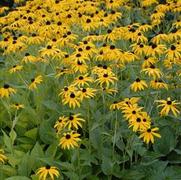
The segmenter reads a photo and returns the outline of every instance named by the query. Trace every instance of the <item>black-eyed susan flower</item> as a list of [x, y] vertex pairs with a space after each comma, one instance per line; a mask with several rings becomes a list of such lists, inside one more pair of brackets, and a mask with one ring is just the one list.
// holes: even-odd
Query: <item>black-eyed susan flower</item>
[[76, 61], [71, 62], [71, 66], [74, 72], [87, 73], [88, 69], [88, 66], [86, 62], [80, 60], [76, 60]]
[[181, 57], [181, 46], [179, 45], [173, 45], [175, 44], [171, 45], [170, 47], [166, 52], [166, 56], [168, 59], [172, 59], [175, 58], [180, 59]]
[[150, 65], [150, 66], [141, 70], [141, 72], [145, 72], [143, 73], [148, 74], [148, 76], [155, 78], [153, 79], [160, 78], [163, 74], [160, 69], [155, 67], [155, 65], [151, 64]]
[[41, 167], [37, 170], [36, 174], [39, 178], [39, 180], [47, 180], [49, 178], [52, 180], [54, 180], [56, 176], [57, 179], [60, 175], [59, 171], [57, 167], [53, 166], [45, 165], [47, 166]]
[[129, 120], [129, 128], [133, 127], [133, 132], [136, 132], [140, 130], [148, 129], [150, 126], [150, 121], [149, 121], [145, 118], [144, 118], [140, 115], [138, 116], [137, 117], [137, 118]]
[[107, 88], [111, 85], [109, 84], [114, 84], [116, 80], [117, 81], [118, 80], [114, 73], [110, 72], [106, 72], [108, 73], [101, 73], [98, 75], [98, 79], [95, 80], [95, 82], [96, 82], [102, 87], [106, 87]]
[[11, 85], [7, 84], [3, 84], [5, 85], [1, 88], [0, 89], [0, 96], [1, 98], [6, 97], [7, 98], [11, 95], [16, 93], [16, 90], [13, 88], [9, 86]]
[[43, 79], [42, 75], [38, 75], [38, 76], [32, 79], [31, 78], [31, 82], [29, 86], [29, 89], [32, 90], [37, 88], [37, 85], [42, 83]]
[[73, 91], [75, 92], [71, 91], [73, 92], [68, 93], [68, 95], [63, 97], [62, 102], [64, 105], [67, 104], [68, 104], [70, 108], [80, 107], [80, 101], [81, 103], [80, 94], [78, 91]]
[[138, 103], [140, 99], [139, 97], [132, 97], [130, 98], [126, 98], [122, 101], [120, 103], [120, 108], [123, 110], [129, 108], [131, 106], [138, 106], [137, 102]]
[[76, 78], [75, 79], [73, 83], [73, 85], [77, 85], [78, 87], [85, 86], [85, 85], [89, 86], [89, 83], [93, 82], [93, 78], [88, 76], [88, 74], [84, 74], [86, 75], [81, 75]]
[[125, 114], [123, 115], [125, 119], [130, 120], [134, 120], [138, 118], [140, 116], [141, 112], [141, 111], [143, 108], [138, 106], [136, 103], [135, 105], [131, 105], [123, 108], [125, 109], [121, 111]]
[[29, 55], [31, 54], [27, 52], [26, 54], [25, 52], [25, 55], [22, 60], [22, 62], [26, 63], [30, 63], [28, 62], [32, 63], [36, 63], [37, 61], [37, 57], [32, 55]]
[[80, 92], [79, 90], [80, 94], [80, 99], [83, 100], [84, 98], [89, 99], [89, 98], [93, 98], [96, 94], [95, 94], [97, 90], [96, 89], [87, 87], [88, 88], [81, 88]]
[[114, 101], [110, 106], [109, 109], [112, 110], [119, 110], [120, 108], [120, 106], [121, 102]]
[[139, 138], [143, 138], [143, 141], [148, 144], [149, 142], [154, 143], [154, 136], [158, 138], [161, 138], [161, 135], [157, 132], [155, 132], [159, 130], [160, 129], [156, 127], [154, 128], [150, 128], [141, 130], [140, 133], [141, 133], [139, 137]]
[[164, 80], [159, 79], [157, 80], [151, 80], [150, 82], [150, 86], [154, 89], [162, 89], [163, 88], [168, 89], [168, 84], [163, 81]]
[[56, 122], [54, 126], [54, 127], [59, 134], [61, 131], [62, 131], [66, 124], [67, 119], [68, 118], [64, 116], [60, 116], [58, 120]]
[[21, 71], [23, 67], [22, 65], [14, 65], [13, 67], [9, 69], [9, 71], [11, 74], [17, 72], [17, 71]]
[[161, 104], [156, 107], [162, 107], [162, 111], [161, 109], [160, 114], [162, 116], [166, 116], [169, 114], [170, 110], [174, 115], [174, 116], [178, 117], [176, 116], [181, 112], [177, 109], [177, 105], [180, 104], [180, 103], [175, 100], [173, 102], [169, 96], [167, 99], [168, 100], [158, 100], [154, 101], [160, 103]]
[[15, 103], [16, 104], [12, 104], [11, 107], [17, 110], [23, 109], [25, 106], [23, 104]]
[[136, 92], [137, 91], [143, 90], [148, 87], [145, 81], [144, 80], [140, 80], [138, 77], [135, 81], [135, 82], [132, 83], [130, 87], [132, 90]]
[[158, 55], [158, 56], [162, 55], [165, 51], [166, 50], [166, 46], [162, 44], [157, 44], [151, 43], [151, 45], [147, 47], [146, 54], [146, 55], [150, 56], [154, 56]]
[[0, 149], [0, 163], [4, 164], [5, 162], [6, 160], [7, 162], [7, 158], [5, 154], [4, 155], [4, 150], [2, 149]]
[[100, 91], [102, 93], [113, 95], [117, 93], [118, 93], [118, 89], [114, 88], [109, 88], [103, 87], [105, 88], [101, 88]]
[[72, 114], [67, 118], [65, 126], [67, 126], [69, 130], [70, 129], [75, 129], [73, 128], [78, 129], [78, 128], [83, 126], [82, 125], [81, 123], [86, 121], [84, 119], [79, 117], [81, 114], [79, 113], [77, 114]]
[[72, 132], [68, 132], [63, 134], [63, 137], [60, 138], [59, 146], [60, 145], [62, 149], [67, 149], [74, 148], [79, 146], [78, 142], [82, 140], [79, 138], [80, 136], [81, 135], [73, 131]]
[[72, 85], [68, 86], [65, 86], [61, 91], [59, 94], [59, 96], [65, 97], [69, 96], [71, 92], [73, 92], [77, 91], [77, 87], [76, 87]]

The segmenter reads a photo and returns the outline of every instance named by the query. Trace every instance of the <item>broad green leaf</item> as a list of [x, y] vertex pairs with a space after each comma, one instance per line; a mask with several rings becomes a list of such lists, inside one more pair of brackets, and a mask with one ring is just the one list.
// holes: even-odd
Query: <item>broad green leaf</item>
[[167, 126], [163, 127], [161, 130], [160, 128], [160, 133], [162, 137], [156, 142], [154, 143], [153, 147], [156, 152], [166, 155], [167, 154], [175, 148], [176, 144], [176, 140], [174, 131], [171, 127]]
[[23, 176], [12, 176], [14, 177], [6, 178], [6, 180], [31, 180], [27, 177]]

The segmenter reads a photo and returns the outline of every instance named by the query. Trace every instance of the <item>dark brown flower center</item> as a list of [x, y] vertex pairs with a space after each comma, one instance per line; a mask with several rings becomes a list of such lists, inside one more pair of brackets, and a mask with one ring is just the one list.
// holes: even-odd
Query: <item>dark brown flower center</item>
[[45, 167], [47, 170], [51, 168], [49, 165], [45, 165], [47, 166]]
[[171, 50], [176, 50], [176, 48], [173, 44], [171, 47]]
[[136, 80], [136, 82], [140, 82], [141, 81], [138, 77]]
[[71, 138], [72, 137], [68, 134], [67, 133], [65, 137], [67, 140]]
[[82, 90], [83, 94], [84, 93], [87, 91], [84, 87]]
[[171, 105], [172, 103], [173, 102], [169, 100], [168, 102], [167, 100], [167, 105]]
[[75, 98], [75, 94], [73, 93], [71, 93], [70, 96], [71, 98]]
[[108, 74], [104, 74], [103, 77], [107, 78], [108, 76]]
[[83, 76], [79, 76], [79, 80], [83, 80], [84, 79]]
[[10, 87], [8, 84], [4, 84], [4, 88], [7, 89]]
[[137, 122], [141, 122], [141, 119], [139, 118], [136, 119]]

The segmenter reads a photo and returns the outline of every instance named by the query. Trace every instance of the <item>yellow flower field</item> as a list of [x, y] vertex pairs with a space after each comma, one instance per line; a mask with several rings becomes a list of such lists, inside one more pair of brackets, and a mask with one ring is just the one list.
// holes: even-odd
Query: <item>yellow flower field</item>
[[78, 180], [152, 180], [181, 179], [181, 116], [180, 112], [181, 100], [181, 0], [43, 0], [1, 0], [0, 5], [0, 142], [0, 180], [59, 180], [63, 179]]

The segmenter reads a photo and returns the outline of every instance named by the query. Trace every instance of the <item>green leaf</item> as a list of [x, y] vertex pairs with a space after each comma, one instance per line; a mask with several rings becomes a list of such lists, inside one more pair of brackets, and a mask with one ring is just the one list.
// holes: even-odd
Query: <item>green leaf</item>
[[103, 157], [103, 162], [102, 160], [101, 168], [104, 174], [107, 175], [111, 175], [112, 173], [113, 167], [113, 163], [111, 159], [106, 157]]
[[36, 128], [34, 128], [28, 131], [24, 134], [25, 136], [31, 138], [31, 139], [36, 140], [38, 129]]
[[10, 137], [3, 131], [3, 139], [4, 143], [6, 146], [8, 151], [11, 152], [12, 152], [13, 148], [12, 145], [12, 141]]
[[9, 176], [10, 177], [16, 175], [17, 173], [15, 169], [8, 165], [2, 165], [4, 166], [0, 166], [0, 175], [1, 173], [1, 172]]
[[160, 133], [162, 137], [156, 142], [155, 143], [153, 146], [153, 147], [155, 151], [156, 152], [160, 153], [164, 155], [168, 154], [171, 151], [175, 148], [176, 144], [175, 132], [174, 131], [171, 127], [167, 126], [163, 127], [160, 131]]
[[53, 144], [51, 143], [56, 142], [56, 134], [54, 130], [50, 125], [50, 122], [48, 121], [43, 121], [40, 126], [39, 132], [40, 138], [45, 144]]
[[14, 177], [6, 178], [6, 180], [31, 180], [27, 177], [23, 176], [12, 176]]
[[17, 136], [16, 132], [15, 132], [13, 128], [9, 134], [12, 144], [13, 145], [15, 140]]
[[31, 172], [33, 166], [35, 162], [33, 158], [28, 154], [25, 154], [22, 158], [20, 164], [18, 166], [18, 171], [20, 175], [29, 176]]

